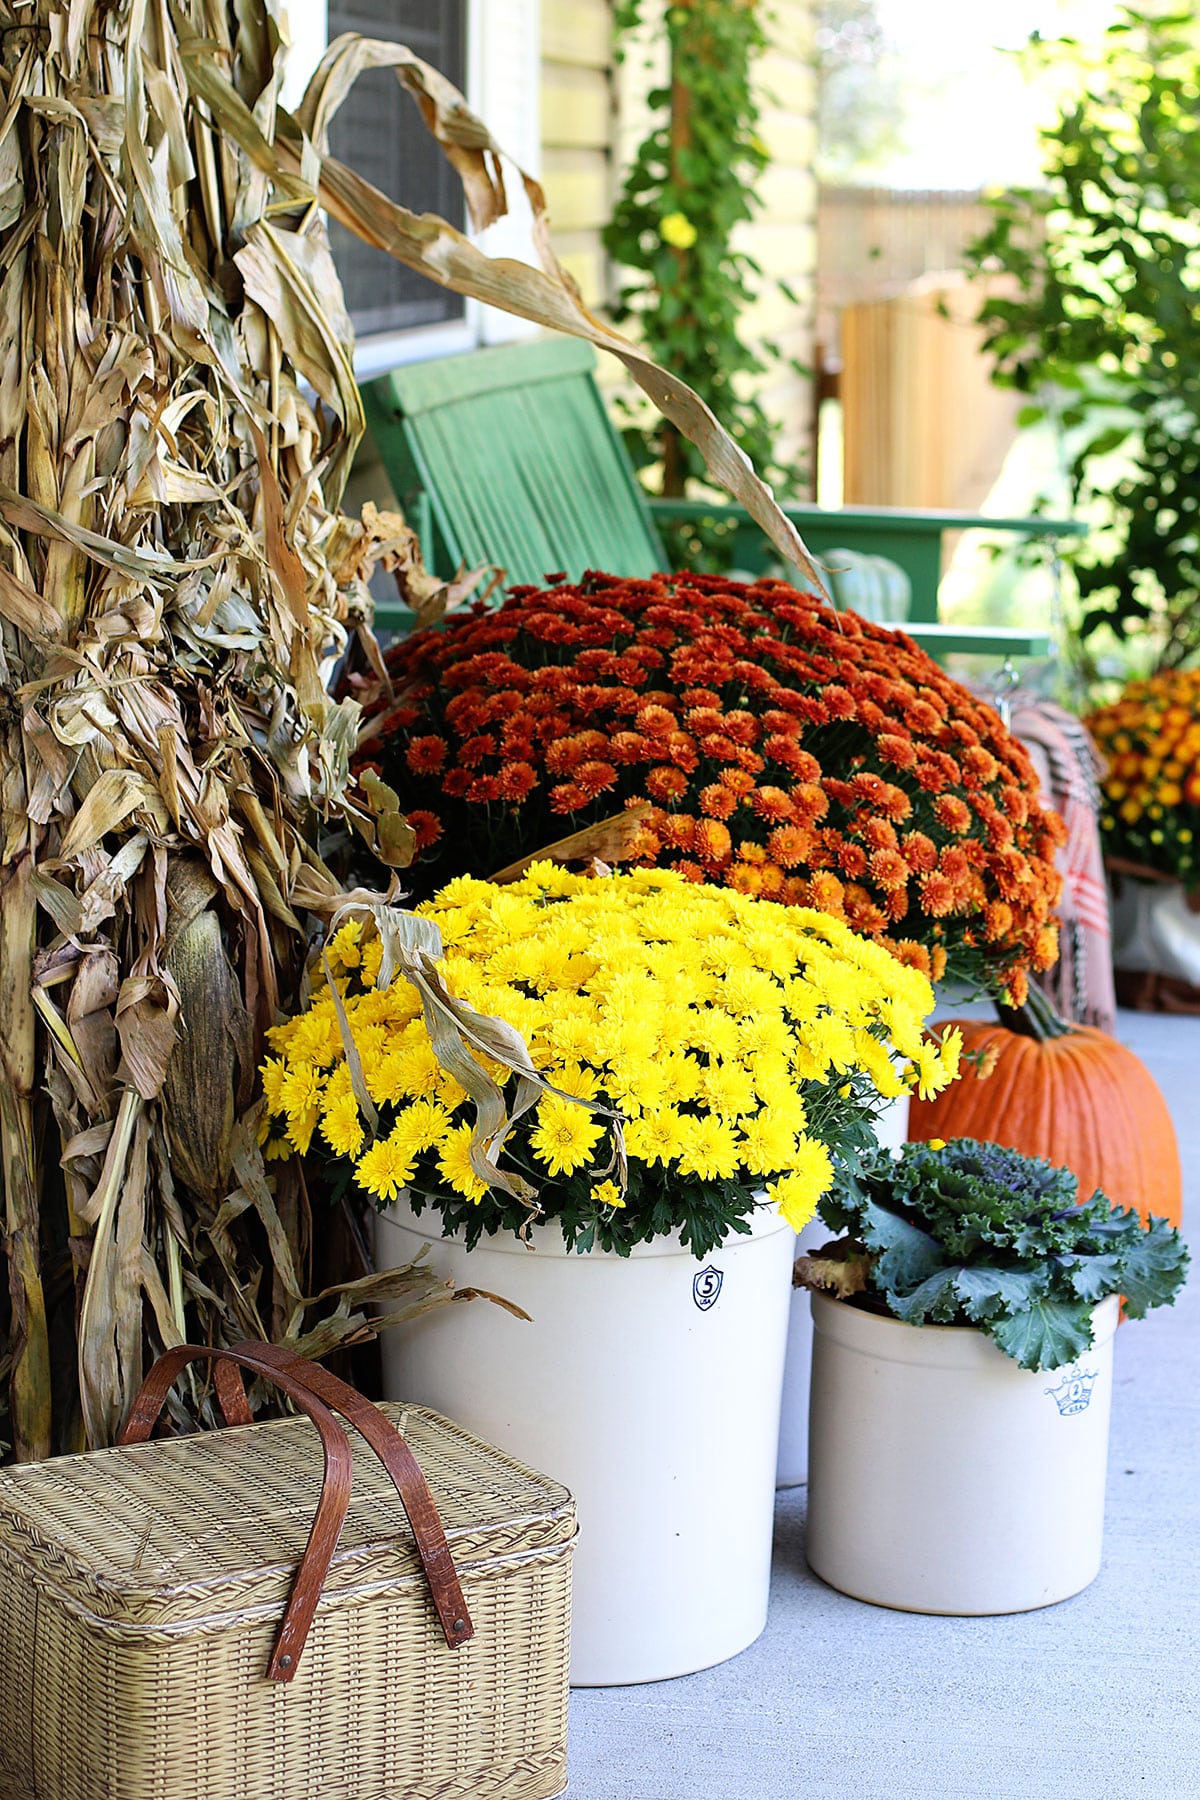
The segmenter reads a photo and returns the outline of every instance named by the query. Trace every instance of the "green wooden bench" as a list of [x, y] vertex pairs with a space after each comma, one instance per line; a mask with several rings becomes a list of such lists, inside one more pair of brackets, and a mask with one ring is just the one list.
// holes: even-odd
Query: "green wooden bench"
[[[594, 350], [574, 339], [548, 338], [401, 367], [363, 385], [366, 419], [400, 504], [419, 535], [428, 567], [447, 579], [462, 565], [499, 564], [507, 584], [536, 583], [559, 571], [576, 580], [588, 567], [632, 577], [650, 576], [667, 568], [658, 519], [719, 518], [734, 522], [734, 565], [752, 575], [781, 569], [774, 548], [740, 506], [646, 498], [596, 385]], [[1051, 641], [1045, 631], [940, 625], [936, 615], [944, 533], [974, 526], [1044, 538], [1080, 534], [1086, 527], [1072, 521], [985, 518], [975, 514], [787, 505], [783, 508], [816, 558], [831, 569], [827, 580], [837, 604], [868, 612], [865, 596], [882, 582], [892, 590], [879, 617], [903, 626], [936, 656], [967, 650], [1008, 657], [1048, 655]], [[399, 606], [379, 608], [376, 624], [383, 630], [400, 629], [410, 617]], [[899, 581], [882, 576], [885, 566], [902, 571]]]

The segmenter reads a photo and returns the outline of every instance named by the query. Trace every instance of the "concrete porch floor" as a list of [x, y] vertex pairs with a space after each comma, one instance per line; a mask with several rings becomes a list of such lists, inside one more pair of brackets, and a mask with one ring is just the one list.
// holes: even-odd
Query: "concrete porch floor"
[[[843, 1597], [809, 1572], [804, 1557], [805, 1489], [779, 1494], [771, 1607], [766, 1631], [752, 1647], [722, 1666], [682, 1679], [638, 1687], [577, 1691], [572, 1695], [569, 1800], [916, 1800], [1097, 1800], [1102, 1796], [1145, 1796], [1147, 1800], [1200, 1800], [1200, 1274], [1194, 1264], [1191, 1282], [1175, 1305], [1122, 1328], [1118, 1335], [1103, 1568], [1095, 1584], [1073, 1599], [1038, 1612], [992, 1618], [944, 1618], [892, 1612]], [[1122, 1013], [1119, 1034], [1151, 1068], [1168, 1098], [1179, 1135], [1192, 1254], [1200, 1257], [1200, 1019]]]

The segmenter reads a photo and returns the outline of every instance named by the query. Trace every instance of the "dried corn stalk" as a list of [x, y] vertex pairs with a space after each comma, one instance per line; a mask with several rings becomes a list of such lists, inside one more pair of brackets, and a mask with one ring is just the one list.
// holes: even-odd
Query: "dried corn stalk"
[[698, 403], [582, 310], [547, 253], [544, 271], [489, 261], [442, 221], [407, 214], [322, 155], [327, 117], [359, 65], [393, 60], [460, 174], [478, 222], [504, 206], [494, 145], [448, 84], [406, 52], [344, 39], [328, 53], [295, 122], [277, 107], [282, 37], [274, 5], [245, 0], [0, 0], [0, 917], [0, 1134], [10, 1295], [5, 1330], [12, 1448], [19, 1458], [110, 1439], [148, 1352], [187, 1338], [280, 1337], [321, 1353], [369, 1332], [380, 1309], [394, 1318], [447, 1297], [420, 1269], [308, 1295], [312, 1226], [300, 1177], [286, 1164], [269, 1183], [255, 1142], [254, 1079], [264, 1028], [297, 999], [308, 914], [329, 917], [342, 897], [318, 850], [323, 822], [353, 826], [395, 867], [407, 860], [409, 835], [385, 788], [366, 801], [346, 786], [358, 709], [331, 701], [323, 679], [351, 628], [370, 616], [365, 581], [378, 557], [412, 574], [415, 600], [431, 601], [411, 535], [396, 517], [344, 518], [337, 505], [362, 424], [338, 288], [317, 204], [440, 281], [615, 348], [665, 408], [706, 443], [714, 470], [765, 520], [790, 561], [807, 560], [766, 494]]

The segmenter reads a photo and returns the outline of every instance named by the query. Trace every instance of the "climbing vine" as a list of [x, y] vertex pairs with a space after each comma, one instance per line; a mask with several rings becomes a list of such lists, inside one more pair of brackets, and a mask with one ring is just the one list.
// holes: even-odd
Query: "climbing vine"
[[[753, 61], [769, 42], [760, 0], [673, 0], [664, 19], [669, 57], [669, 80], [647, 96], [654, 123], [636, 154], [603, 242], [623, 274], [614, 312], [619, 322], [636, 323], [648, 351], [697, 390], [754, 464], [773, 484], [795, 487], [799, 470], [777, 456], [778, 429], [754, 393], [754, 380], [780, 359], [746, 345], [738, 331], [739, 320], [754, 298], [759, 266], [733, 243], [736, 227], [754, 217], [758, 204], [754, 188], [770, 159], [758, 131], [759, 113], [752, 82]], [[678, 498], [704, 477], [703, 459], [673, 425], [628, 408], [624, 435], [634, 461], [653, 491]], [[721, 561], [721, 533], [690, 528], [670, 548], [674, 559], [692, 566], [717, 566]], [[621, 51], [647, 11], [646, 0], [621, 0], [615, 18]]]

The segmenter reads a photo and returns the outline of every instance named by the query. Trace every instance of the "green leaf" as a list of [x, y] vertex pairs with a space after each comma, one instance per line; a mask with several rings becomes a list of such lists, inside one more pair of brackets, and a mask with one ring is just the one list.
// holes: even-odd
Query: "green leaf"
[[1162, 1219], [1152, 1219], [1148, 1230], [1141, 1232], [1120, 1261], [1120, 1290], [1125, 1298], [1125, 1311], [1129, 1318], [1142, 1318], [1150, 1307], [1171, 1302], [1183, 1286], [1189, 1261], [1188, 1254], [1177, 1232]]
[[1122, 1259], [1114, 1254], [1104, 1255], [1069, 1255], [1059, 1259], [1072, 1288], [1079, 1297], [1094, 1303], [1121, 1290]]
[[866, 1199], [861, 1209], [861, 1237], [867, 1248], [876, 1253], [876, 1279], [879, 1286], [887, 1290], [909, 1290], [945, 1266], [945, 1258], [939, 1245], [931, 1235], [893, 1213]]
[[1046, 1286], [1046, 1275], [1042, 1269], [1010, 1270], [988, 1267], [961, 1267], [955, 1273], [955, 1289], [968, 1317], [977, 1322], [990, 1319], [1001, 1313], [1018, 1313], [1030, 1308]]
[[1006, 1319], [987, 1321], [983, 1327], [1003, 1351], [1024, 1368], [1032, 1370], [1052, 1370], [1074, 1361], [1090, 1347], [1092, 1342], [1092, 1306], [1087, 1301], [1042, 1297], [1028, 1310]]
[[904, 1322], [917, 1325], [930, 1321], [937, 1323], [952, 1323], [959, 1310], [956, 1282], [958, 1271], [952, 1268], [942, 1268], [920, 1283], [919, 1287], [904, 1295], [889, 1288], [886, 1294], [888, 1307], [895, 1316]]

